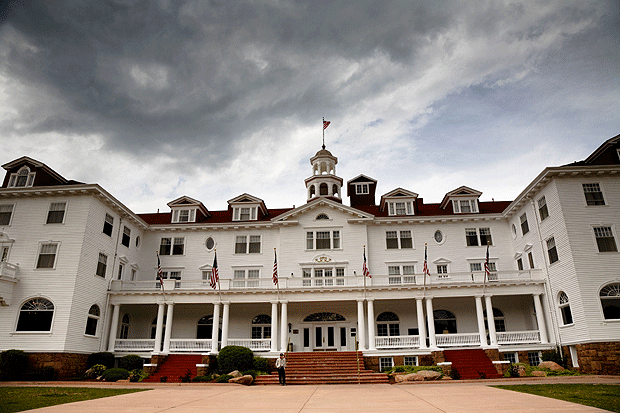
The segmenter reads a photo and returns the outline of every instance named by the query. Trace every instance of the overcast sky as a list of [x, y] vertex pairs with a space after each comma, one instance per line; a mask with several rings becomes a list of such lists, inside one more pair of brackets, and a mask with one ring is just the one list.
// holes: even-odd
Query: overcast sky
[[399, 186], [417, 193], [428, 202], [440, 202], [444, 194], [464, 184], [483, 192], [481, 200], [513, 200], [542, 169], [584, 159], [604, 141], [620, 133], [620, 8], [619, 0], [497, 1], [331, 1], [257, 0], [253, 1], [55, 0], [0, 3], [0, 160], [2, 164], [25, 155], [43, 162], [68, 179], [99, 184], [135, 212], [168, 211], [167, 202], [184, 195], [201, 200], [209, 210], [226, 209], [226, 201], [246, 192], [265, 200], [268, 208], [299, 206], [307, 201], [304, 180], [312, 174], [309, 160], [322, 146], [322, 117], [332, 122], [325, 132], [326, 147], [338, 158], [337, 173], [345, 182], [362, 173], [378, 180], [377, 198]]

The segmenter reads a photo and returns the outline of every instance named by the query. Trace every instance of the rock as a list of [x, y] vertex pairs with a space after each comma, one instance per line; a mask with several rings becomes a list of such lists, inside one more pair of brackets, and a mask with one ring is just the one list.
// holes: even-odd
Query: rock
[[229, 379], [228, 383], [233, 383], [245, 385], [251, 385], [253, 382], [253, 376], [251, 375], [244, 375], [246, 376], [242, 376], [234, 378]]
[[417, 373], [415, 373], [424, 378], [422, 379], [425, 380], [437, 380], [441, 377], [441, 373], [438, 372], [433, 370], [422, 370]]
[[536, 371], [532, 371], [531, 375], [535, 377], [545, 377], [547, 376], [547, 372], [543, 371], [538, 371], [534, 370]]
[[546, 368], [551, 370], [554, 371], [562, 371], [565, 369], [558, 364], [552, 361], [544, 361], [540, 363], [538, 367]]
[[243, 376], [238, 370], [236, 370], [227, 374], [231, 375], [234, 378], [239, 378]]
[[442, 380], [453, 380], [452, 377], [444, 375], [441, 379]]
[[520, 366], [518, 366], [518, 376], [521, 377], [526, 377], [527, 375], [525, 368], [526, 367]]

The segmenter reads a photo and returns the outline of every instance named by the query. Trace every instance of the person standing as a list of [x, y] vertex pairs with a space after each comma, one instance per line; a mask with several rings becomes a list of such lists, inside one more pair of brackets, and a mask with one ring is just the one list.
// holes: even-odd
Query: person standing
[[277, 359], [275, 364], [278, 371], [279, 379], [279, 384], [284, 386], [286, 383], [285, 373], [286, 361], [285, 355], [282, 353], [280, 353], [280, 357]]

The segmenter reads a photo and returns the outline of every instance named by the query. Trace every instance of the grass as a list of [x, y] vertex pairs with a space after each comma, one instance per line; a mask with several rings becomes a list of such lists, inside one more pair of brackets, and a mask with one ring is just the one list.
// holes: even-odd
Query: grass
[[0, 387], [0, 413], [10, 413], [56, 405], [113, 396], [141, 391], [148, 389], [119, 389], [97, 388], [54, 387]]
[[595, 407], [613, 412], [620, 412], [620, 405], [618, 402], [620, 399], [620, 385], [598, 384], [538, 384], [536, 385], [504, 385], [492, 386], [502, 389], [515, 391], [557, 399], [579, 404]]

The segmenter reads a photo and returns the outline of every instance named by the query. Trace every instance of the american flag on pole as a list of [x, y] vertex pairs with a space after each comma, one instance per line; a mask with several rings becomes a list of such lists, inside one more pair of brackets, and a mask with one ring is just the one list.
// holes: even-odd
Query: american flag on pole
[[158, 263], [157, 268], [157, 277], [163, 289], [163, 274], [160, 259], [159, 254], [157, 254], [157, 259]]
[[323, 130], [325, 130], [331, 123], [331, 121], [327, 121], [323, 120]]
[[485, 275], [488, 279], [489, 274], [490, 276], [489, 261], [489, 244], [487, 244], [486, 258], [484, 267], [485, 269]]
[[278, 285], [278, 280], [277, 261], [277, 256], [275, 248], [274, 249], [274, 257], [273, 274], [272, 279], [274, 284]]
[[427, 246], [425, 243], [425, 251], [423, 269], [423, 273], [425, 277], [428, 276], [430, 277], [430, 273], [428, 268], [427, 259]]
[[367, 262], [365, 253], [365, 249], [364, 247], [363, 260], [363, 270], [362, 268], [363, 275], [364, 277], [368, 277], [371, 278], [371, 276], [369, 270], [367, 266]]
[[214, 289], [216, 288], [219, 278], [217, 263], [217, 257], [215, 252], [214, 260], [211, 273], [210, 282], [210, 286]]

